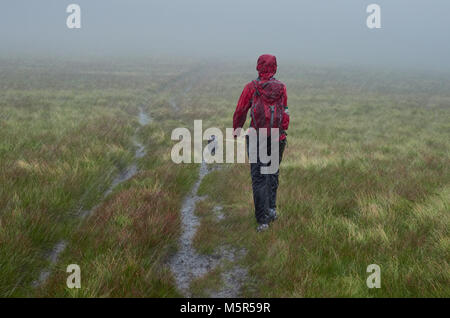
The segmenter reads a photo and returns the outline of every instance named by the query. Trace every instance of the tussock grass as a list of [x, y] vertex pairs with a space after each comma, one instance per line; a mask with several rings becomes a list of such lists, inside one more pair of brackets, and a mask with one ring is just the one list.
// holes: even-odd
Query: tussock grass
[[[134, 159], [134, 149], [130, 140], [138, 125], [136, 117], [139, 107], [150, 108], [149, 93], [163, 82], [183, 72], [179, 70], [171, 75], [167, 73], [171, 67], [164, 67], [164, 73], [150, 74], [160, 82], [148, 81], [150, 75], [146, 72], [134, 73], [112, 73], [107, 65], [97, 64], [94, 68], [107, 68], [99, 73], [86, 64], [78, 68], [67, 67], [63, 62], [50, 70], [47, 63], [28, 72], [25, 79], [22, 64], [17, 64], [15, 70], [7, 66], [1, 76], [5, 80], [0, 100], [0, 291], [0, 296], [62, 296], [175, 295], [168, 269], [159, 267], [173, 248], [173, 243], [179, 231], [178, 204], [194, 180], [195, 168], [173, 167], [167, 157], [170, 133], [157, 124], [141, 130], [138, 136], [145, 144], [150, 154], [138, 162], [143, 172], [117, 189], [89, 220], [82, 222], [78, 215], [81, 210], [88, 210], [101, 201], [113, 178]], [[53, 270], [56, 274], [45, 285], [37, 289], [30, 287], [41, 271], [49, 266], [47, 255], [54, 245], [63, 239], [70, 243]], [[84, 289], [80, 294], [66, 289], [66, 266], [72, 263], [79, 264], [82, 270]], [[44, 68], [48, 75], [47, 80], [39, 80]], [[149, 113], [158, 111], [156, 106]], [[143, 276], [140, 282], [135, 278]]]
[[[260, 297], [444, 297], [450, 296], [449, 231], [450, 133], [449, 91], [436, 89], [441, 83], [405, 76], [387, 79], [376, 73], [369, 77], [364, 87], [358, 84], [358, 72], [345, 79], [345, 71], [339, 70], [345, 81], [337, 82], [314, 74], [308, 79], [309, 69], [280, 73], [280, 78], [287, 83], [291, 116], [288, 143], [281, 168], [278, 208], [280, 217], [266, 233], [256, 233], [255, 226], [249, 167], [245, 165], [229, 166], [206, 177], [200, 189], [200, 194], [210, 196], [208, 205], [221, 204], [227, 217], [222, 222], [213, 222], [209, 216], [205, 218], [199, 230], [197, 244], [199, 249], [207, 252], [224, 243], [246, 248], [248, 252], [245, 262], [253, 278], [247, 283], [246, 295]], [[381, 266], [382, 289], [368, 289], [366, 267], [374, 263]], [[210, 120], [229, 127], [233, 108], [231, 94], [238, 96], [239, 90], [229, 85], [230, 108], [226, 119], [218, 116]], [[442, 85], [448, 87], [448, 79]], [[377, 77], [385, 82], [376, 82]]]
[[[243, 85], [254, 77], [254, 66], [224, 63], [143, 60], [134, 62], [117, 60], [85, 62], [64, 61], [26, 61], [16, 62], [0, 60], [0, 182], [0, 296], [121, 297], [179, 297], [167, 261], [175, 250], [180, 231], [179, 208], [196, 179], [199, 166], [191, 164], [174, 165], [170, 159], [172, 129], [178, 127], [193, 128], [194, 119], [203, 119], [203, 127], [230, 127], [235, 104]], [[246, 248], [247, 254], [242, 263], [249, 269], [249, 279], [243, 289], [245, 296], [270, 297], [450, 297], [449, 239], [450, 171], [450, 79], [445, 75], [286, 65], [280, 63], [279, 79], [287, 83], [291, 118], [287, 148], [282, 162], [278, 202], [279, 218], [266, 233], [256, 233], [248, 164], [226, 165], [204, 177], [198, 193], [209, 197], [198, 204], [196, 212], [202, 221], [193, 243], [201, 253], [212, 253], [219, 245]], [[102, 202], [102, 196], [114, 177], [135, 159], [131, 139], [138, 125], [136, 117], [141, 106], [155, 119], [151, 125], [140, 130], [137, 136], [149, 153], [137, 162], [141, 172], [119, 186]], [[54, 266], [49, 281], [36, 290], [30, 284], [49, 263], [45, 255], [60, 239], [66, 239], [68, 246]], [[192, 282], [194, 295], [201, 296], [208, 290], [221, 288], [220, 274], [224, 267]], [[73, 263], [81, 266], [82, 288], [71, 290], [66, 287], [66, 266]], [[374, 263], [381, 266], [382, 289], [368, 289], [366, 267]], [[76, 216], [80, 209], [88, 209], [98, 204], [95, 214], [82, 221]], [[224, 220], [217, 220], [211, 211], [217, 203], [223, 207]]]

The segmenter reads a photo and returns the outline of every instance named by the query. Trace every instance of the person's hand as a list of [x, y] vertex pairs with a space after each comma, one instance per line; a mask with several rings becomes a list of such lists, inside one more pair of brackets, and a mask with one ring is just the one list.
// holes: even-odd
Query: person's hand
[[236, 128], [233, 133], [233, 136], [235, 139], [240, 136], [242, 128]]

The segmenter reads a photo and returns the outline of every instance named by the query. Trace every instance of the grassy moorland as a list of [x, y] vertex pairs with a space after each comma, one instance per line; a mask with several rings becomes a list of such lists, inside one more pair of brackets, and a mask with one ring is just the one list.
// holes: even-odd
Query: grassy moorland
[[[293, 67], [286, 71], [281, 64], [279, 78], [287, 83], [291, 118], [287, 147], [281, 167], [278, 207], [280, 216], [270, 230], [262, 234], [254, 232], [250, 178], [248, 167], [233, 165], [207, 176], [200, 190], [209, 197], [199, 209], [201, 216], [216, 203], [224, 206], [225, 219], [219, 222], [211, 215], [205, 217], [196, 239], [197, 248], [210, 254], [217, 245], [228, 244], [246, 248], [248, 252], [243, 264], [249, 268], [251, 276], [243, 295], [270, 297], [355, 297], [437, 297], [450, 295], [450, 236], [450, 83], [448, 78], [423, 74], [399, 74], [388, 72], [365, 72], [348, 69], [320, 69]], [[368, 264], [377, 264], [381, 267], [382, 289], [368, 289], [366, 285]], [[219, 125], [228, 126], [237, 90], [231, 83], [228, 91], [221, 90], [230, 100], [228, 113], [224, 118], [218, 119]], [[218, 80], [213, 86], [220, 85]]]
[[[175, 165], [170, 159], [172, 128], [179, 127], [193, 128], [193, 119], [203, 119], [203, 127], [230, 127], [235, 104], [244, 84], [254, 77], [254, 65], [218, 64], [146, 60], [133, 62], [21, 61], [1, 60], [0, 77], [0, 296], [73, 296], [77, 297], [122, 296], [170, 297], [179, 295], [167, 263], [174, 250], [181, 230], [179, 212], [182, 200], [196, 181], [198, 165]], [[445, 75], [289, 65], [280, 64], [279, 79], [287, 83], [291, 118], [287, 147], [281, 168], [279, 199], [279, 220], [265, 233], [255, 233], [249, 170], [246, 164], [226, 165], [206, 176], [200, 187], [200, 193], [208, 196], [196, 207], [201, 223], [194, 240], [197, 250], [208, 255], [224, 245], [244, 249], [247, 255], [239, 261], [250, 273], [242, 291], [243, 296], [302, 297], [342, 296], [381, 297], [450, 297], [450, 241], [449, 237], [450, 183], [450, 77]], [[138, 160], [139, 172], [102, 199], [113, 179], [134, 160], [135, 147], [131, 141], [139, 124], [137, 118], [140, 107], [153, 118], [151, 124], [140, 129], [137, 138], [146, 146], [147, 154]], [[203, 290], [221, 287], [221, 267], [192, 283], [193, 294], [204, 295]], [[66, 288], [66, 265], [74, 263], [82, 267], [82, 289]], [[368, 289], [366, 267], [374, 263], [381, 267], [382, 289]], [[55, 265], [49, 262], [47, 255], [54, 245], [63, 239], [68, 243]], [[41, 270], [48, 267], [53, 270], [49, 278], [41, 287], [31, 287]], [[211, 212], [216, 205], [222, 206], [225, 218], [218, 220]], [[92, 215], [82, 220], [78, 213], [96, 206]]]
[[[11, 64], [2, 60], [0, 103], [0, 296], [63, 296], [69, 291], [58, 287], [58, 280], [68, 264], [77, 263], [83, 268], [83, 281], [86, 287], [81, 290], [80, 296], [125, 295], [150, 295], [157, 296], [174, 295], [173, 288], [167, 287], [168, 273], [157, 266], [174, 246], [179, 230], [177, 209], [181, 199], [190, 187], [190, 179], [194, 180], [195, 168], [189, 169], [172, 164], [167, 158], [171, 146], [166, 140], [170, 135], [170, 122], [163, 127], [156, 121], [141, 131], [138, 137], [147, 148], [148, 154], [139, 161], [140, 172], [130, 181], [120, 186], [102, 202], [102, 197], [116, 175], [132, 161], [135, 151], [131, 139], [138, 125], [137, 116], [140, 106], [151, 115], [166, 106], [164, 97], [153, 94], [155, 90], [163, 96], [166, 82], [174, 81], [188, 70], [176, 65], [162, 66], [154, 62], [151, 68], [140, 72], [134, 71], [140, 67], [109, 62], [92, 65], [85, 63], [57, 63], [56, 67], [47, 61]], [[47, 255], [55, 244], [63, 239], [68, 241], [68, 247], [61, 256], [48, 282], [40, 288], [31, 287], [42, 269], [50, 266]], [[78, 213], [96, 206], [100, 202], [93, 215], [83, 221]], [[146, 277], [141, 281], [149, 287], [145, 288], [136, 280], [136, 276]]]

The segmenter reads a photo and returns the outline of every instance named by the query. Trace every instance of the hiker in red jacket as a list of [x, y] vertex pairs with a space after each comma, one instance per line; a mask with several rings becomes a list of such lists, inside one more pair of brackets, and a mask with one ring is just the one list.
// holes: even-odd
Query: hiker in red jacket
[[[246, 85], [239, 99], [233, 118], [233, 125], [235, 137], [239, 136], [241, 129], [245, 123], [248, 111], [251, 110], [251, 120], [250, 127], [255, 128], [258, 134], [265, 130], [270, 135], [271, 128], [279, 129], [278, 131], [280, 136], [277, 145], [279, 148], [279, 164], [281, 160], [286, 143], [286, 133], [289, 123], [289, 115], [287, 103], [287, 99], [286, 86], [281, 82], [275, 79], [274, 76], [277, 70], [277, 65], [276, 56], [266, 54], [259, 57], [257, 63], [257, 69], [259, 76], [256, 80], [251, 82]], [[260, 161], [260, 147], [266, 147], [265, 151], [270, 157], [271, 148], [270, 136], [267, 136], [268, 142], [261, 143], [259, 137], [256, 147], [258, 151], [257, 159], [254, 163], [250, 159], [253, 195], [255, 210], [255, 214], [258, 225], [257, 230], [262, 231], [268, 229], [269, 223], [273, 221], [277, 218], [276, 207], [276, 196], [278, 185], [279, 168], [275, 173], [267, 174], [261, 173], [261, 167], [266, 166], [268, 164]], [[247, 146], [247, 150], [250, 158], [249, 145], [249, 135], [246, 136]]]

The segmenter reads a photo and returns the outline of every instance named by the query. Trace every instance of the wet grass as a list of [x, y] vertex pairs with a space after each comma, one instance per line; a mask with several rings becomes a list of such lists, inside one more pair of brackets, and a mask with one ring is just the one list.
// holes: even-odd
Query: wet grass
[[222, 267], [218, 266], [206, 274], [200, 277], [195, 279], [191, 282], [190, 289], [192, 293], [192, 297], [197, 297], [201, 298], [210, 297], [212, 291], [216, 291], [223, 287], [223, 281], [221, 276], [222, 272]]
[[130, 132], [131, 118], [125, 111], [119, 108], [108, 109], [104, 107], [95, 108], [89, 115], [79, 106], [59, 105], [60, 100], [48, 93], [38, 94], [29, 93], [21, 98], [31, 98], [38, 103], [47, 103], [47, 108], [20, 107], [20, 98], [14, 103], [10, 103], [8, 97], [2, 99], [1, 115], [9, 117], [1, 126], [2, 146], [0, 176], [2, 186], [0, 190], [1, 227], [0, 238], [2, 245], [0, 252], [1, 268], [1, 294], [17, 293], [20, 295], [36, 275], [38, 267], [43, 267], [42, 252], [70, 232], [70, 227], [74, 226], [73, 217], [81, 207], [88, 206], [98, 199], [107, 186], [113, 174], [125, 166], [130, 159], [127, 138]]
[[[0, 159], [0, 296], [172, 296], [176, 294], [168, 268], [163, 264], [175, 247], [173, 243], [179, 233], [178, 209], [183, 195], [188, 192], [197, 172], [196, 167], [175, 166], [169, 159], [171, 122], [163, 126], [158, 123], [139, 131], [139, 138], [146, 146], [148, 155], [139, 161], [140, 174], [118, 187], [102, 204], [102, 197], [114, 178], [134, 160], [134, 148], [130, 139], [136, 131], [138, 110], [141, 106], [148, 112], [157, 112], [158, 106], [152, 107], [150, 93], [157, 83], [148, 80], [150, 75], [142, 72], [131, 82], [129, 72], [124, 76], [106, 70], [94, 86], [90, 66], [84, 65], [84, 69], [66, 68], [63, 62], [50, 72], [46, 85], [36, 79], [41, 70], [29, 71], [28, 78], [23, 77], [21, 64], [14, 70], [6, 67], [1, 75], [5, 84], [0, 93]], [[80, 265], [83, 279], [83, 290], [71, 290], [66, 287], [66, 266], [73, 263]], [[47, 256], [55, 244], [64, 239], [69, 243], [56, 265], [50, 264]], [[33, 288], [31, 283], [39, 277], [40, 271], [50, 266], [52, 273], [49, 281], [39, 288]], [[170, 66], [163, 73], [151, 74], [161, 84], [166, 78], [180, 76], [182, 69], [170, 76]], [[93, 215], [84, 221], [78, 213], [98, 205]]]
[[[253, 66], [204, 63], [197, 65], [174, 61], [102, 62], [57, 62], [55, 67], [43, 61], [16, 64], [1, 60], [0, 121], [0, 296], [81, 297], [168, 297], [179, 296], [167, 262], [175, 251], [180, 231], [179, 208], [198, 176], [198, 165], [175, 165], [170, 158], [172, 128], [179, 127], [193, 128], [193, 119], [203, 119], [203, 127], [230, 127], [235, 104], [243, 85], [254, 77]], [[210, 254], [223, 245], [248, 251], [240, 263], [248, 269], [249, 277], [242, 289], [244, 297], [450, 297], [449, 237], [450, 185], [450, 80], [445, 75], [373, 71], [280, 65], [279, 78], [287, 83], [291, 116], [288, 143], [281, 168], [278, 208], [280, 217], [266, 233], [256, 233], [249, 170], [246, 164], [226, 165], [204, 177], [198, 194], [209, 196], [198, 204], [195, 212], [202, 220], [193, 243], [200, 253]], [[138, 125], [136, 117], [141, 106], [153, 117], [152, 124], [140, 130], [138, 137], [149, 153], [137, 162], [141, 172], [116, 188], [104, 201], [102, 196], [116, 175], [133, 161], [135, 149], [130, 141]], [[221, 275], [227, 268], [218, 268], [191, 283], [192, 295], [203, 296], [224, 286]], [[52, 274], [46, 284], [38, 288], [30, 287], [41, 270], [50, 266], [46, 254], [62, 238], [69, 243], [52, 270]], [[66, 266], [73, 263], [81, 266], [82, 289], [67, 289]], [[366, 267], [374, 263], [381, 266], [382, 289], [368, 289]], [[81, 210], [98, 205], [95, 213], [83, 220], [76, 215]], [[218, 220], [213, 211], [215, 205], [221, 205], [224, 219]]]
[[[302, 93], [300, 79], [286, 77], [290, 98], [291, 126], [289, 130], [288, 143], [281, 168], [278, 202], [279, 218], [266, 233], [255, 233], [249, 166], [245, 165], [233, 165], [206, 177], [200, 189], [201, 195], [209, 195], [210, 205], [219, 204], [224, 207], [225, 219], [217, 223], [205, 219], [198, 233], [198, 248], [207, 252], [225, 242], [248, 250], [246, 264], [253, 279], [245, 296], [273, 297], [448, 297], [450, 293], [449, 239], [450, 183], [450, 100], [447, 91], [435, 92], [431, 89], [427, 96], [405, 88], [402, 93], [376, 92], [368, 88], [365, 94], [345, 93], [353, 87], [348, 83], [338, 95], [333, 86], [324, 88], [319, 95], [309, 96], [309, 89]], [[381, 267], [382, 289], [369, 289], [366, 285], [368, 264], [377, 264]], [[403, 86], [407, 80], [396, 83]]]

